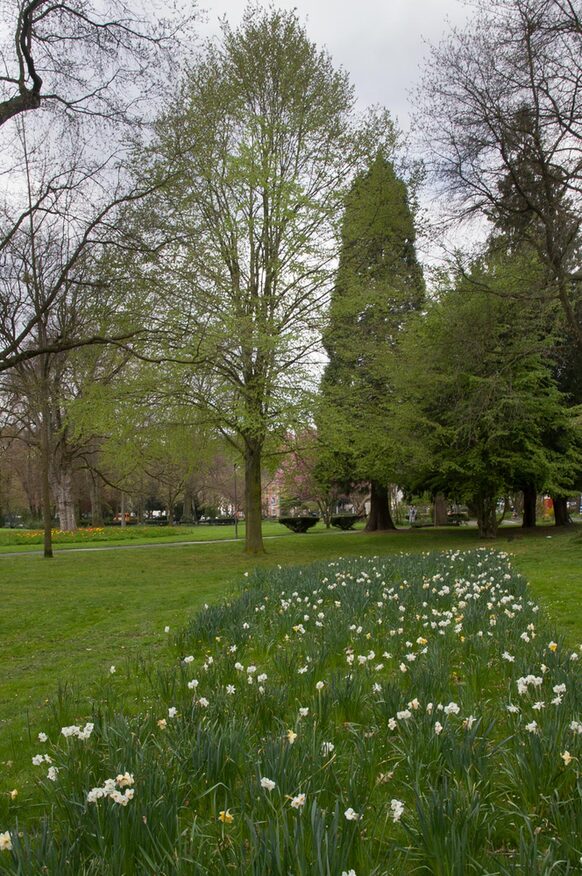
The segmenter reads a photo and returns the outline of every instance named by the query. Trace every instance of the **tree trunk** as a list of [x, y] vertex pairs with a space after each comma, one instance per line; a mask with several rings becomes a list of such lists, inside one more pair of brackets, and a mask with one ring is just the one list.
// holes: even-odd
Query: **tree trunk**
[[478, 496], [475, 502], [477, 510], [477, 519], [480, 537], [485, 538], [495, 538], [497, 534], [496, 497], [486, 496]]
[[553, 496], [552, 495], [555, 521], [555, 526], [566, 526], [571, 525], [572, 522], [569, 515], [568, 508], [568, 498], [564, 496]]
[[245, 553], [253, 555], [264, 553], [264, 547], [262, 535], [261, 482], [261, 464], [262, 442], [251, 438], [245, 441], [244, 457], [245, 471]]
[[184, 488], [183, 505], [183, 509], [180, 522], [183, 524], [191, 524], [194, 522], [192, 513], [193, 499], [193, 486], [191, 480], [187, 479]]
[[526, 484], [523, 489], [523, 515], [522, 528], [532, 528], [536, 526], [536, 514], [537, 492], [535, 486], [532, 484]]
[[446, 525], [448, 521], [447, 514], [447, 505], [443, 493], [437, 493], [434, 498], [433, 515], [433, 522], [434, 526], [442, 526]]
[[125, 493], [121, 490], [120, 499], [120, 523], [121, 527], [126, 527], [125, 506]]
[[331, 529], [331, 519], [333, 515], [333, 510], [332, 503], [323, 499], [319, 499], [317, 502], [320, 515], [327, 529]]
[[42, 377], [40, 383], [40, 411], [41, 415], [40, 434], [41, 501], [43, 526], [43, 553], [45, 558], [53, 558], [52, 539], [52, 501], [50, 485], [51, 432], [47, 373], [48, 367], [47, 358], [45, 354], [41, 358]]
[[73, 486], [73, 473], [71, 467], [65, 463], [60, 465], [57, 463], [53, 466], [52, 475], [52, 487], [57, 509], [57, 513], [59, 520], [59, 527], [61, 531], [75, 531], [77, 527]]
[[168, 498], [166, 511], [167, 515], [167, 522], [169, 526], [174, 526], [174, 509], [177, 496], [179, 493], [174, 491], [171, 487], [168, 487], [168, 491], [167, 498]]
[[395, 530], [396, 527], [392, 519], [390, 509], [388, 488], [379, 482], [371, 481], [370, 511], [366, 525], [365, 530], [367, 532], [391, 530]]
[[52, 499], [50, 485], [50, 449], [48, 445], [48, 425], [42, 424], [41, 429], [41, 498], [43, 529], [43, 552], [45, 558], [53, 558], [52, 539]]
[[89, 483], [91, 510], [91, 525], [94, 527], [103, 527], [103, 519], [100, 484], [95, 474], [91, 471]]

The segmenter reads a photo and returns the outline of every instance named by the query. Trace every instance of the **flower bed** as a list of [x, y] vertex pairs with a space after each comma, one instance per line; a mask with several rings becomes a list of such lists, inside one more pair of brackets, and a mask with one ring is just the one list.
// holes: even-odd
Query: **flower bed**
[[[143, 539], [152, 540], [158, 538], [167, 538], [174, 533], [182, 535], [186, 532], [190, 532], [194, 535], [198, 531], [193, 527], [157, 527], [133, 524], [122, 528], [119, 524], [117, 526], [103, 527], [81, 527], [74, 531], [51, 530], [54, 544], [95, 542], [120, 541]], [[18, 530], [0, 529], [0, 546], [17, 545], [39, 545], [43, 543], [43, 530]]]
[[[239, 594], [198, 614], [174, 642], [178, 652], [174, 668], [141, 674], [140, 715], [124, 717], [111, 693], [89, 724], [64, 727], [59, 739], [39, 740], [38, 766], [47, 803], [43, 829], [23, 830], [13, 803], [0, 824], [0, 870], [7, 873], [122, 874], [338, 874], [515, 874], [578, 873], [582, 851], [582, 694], [578, 651], [568, 651], [543, 618], [505, 556], [484, 550], [465, 553], [337, 561], [305, 568], [260, 571], [246, 581]], [[111, 673], [109, 685], [121, 684], [118, 673]]]

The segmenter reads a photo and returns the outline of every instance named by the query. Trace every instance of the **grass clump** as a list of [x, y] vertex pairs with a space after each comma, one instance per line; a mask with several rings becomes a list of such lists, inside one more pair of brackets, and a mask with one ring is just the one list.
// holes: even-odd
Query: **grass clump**
[[479, 550], [392, 558], [364, 557], [317, 563], [305, 568], [262, 568], [245, 579], [239, 591], [199, 612], [173, 640], [174, 666], [163, 669], [145, 661], [134, 667], [143, 707], [132, 715], [116, 692], [116, 673], [89, 724], [72, 725], [37, 749], [42, 819], [21, 808], [17, 798], [5, 800], [0, 811], [0, 872], [120, 875], [149, 874], [262, 874], [387, 876], [394, 873], [495, 874], [577, 873], [582, 852], [582, 711], [579, 651], [568, 648], [541, 615], [522, 578], [513, 571], [505, 554]]

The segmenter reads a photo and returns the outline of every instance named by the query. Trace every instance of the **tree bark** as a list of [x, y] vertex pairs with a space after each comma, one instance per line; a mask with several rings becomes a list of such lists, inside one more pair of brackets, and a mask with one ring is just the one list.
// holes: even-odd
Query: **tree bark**
[[89, 483], [91, 510], [91, 523], [93, 527], [99, 527], [103, 526], [103, 518], [100, 485], [96, 476], [91, 471]]
[[53, 464], [52, 477], [52, 484], [53, 492], [57, 508], [57, 513], [59, 520], [59, 527], [61, 531], [75, 531], [77, 527], [73, 486], [73, 473], [71, 467], [64, 462], [63, 464]]
[[443, 493], [437, 493], [434, 498], [433, 515], [433, 520], [434, 526], [444, 526], [448, 523], [447, 514], [447, 505]]
[[480, 495], [476, 498], [475, 502], [477, 510], [477, 519], [480, 538], [495, 538], [497, 534], [496, 497]]
[[532, 484], [526, 484], [523, 488], [523, 513], [522, 528], [532, 528], [536, 526], [536, 514], [537, 492], [535, 486]]
[[262, 535], [261, 481], [261, 466], [262, 442], [250, 438], [245, 441], [244, 457], [245, 473], [245, 553], [255, 555], [264, 553], [264, 547]]
[[555, 524], [557, 526], [567, 526], [571, 525], [571, 521], [568, 510], [568, 498], [565, 496], [552, 496], [554, 512]]
[[53, 558], [52, 539], [52, 501], [50, 485], [50, 428], [47, 416], [48, 405], [43, 398], [42, 407], [42, 419], [40, 436], [41, 478], [41, 498], [43, 529], [43, 553], [45, 558]]
[[366, 532], [370, 532], [390, 530], [397, 530], [391, 515], [389, 501], [389, 495], [388, 488], [384, 485], [376, 481], [371, 481], [370, 511], [365, 529]]
[[40, 433], [41, 504], [42, 508], [43, 532], [43, 552], [44, 558], [53, 558], [52, 537], [52, 500], [50, 484], [51, 440], [50, 410], [48, 384], [48, 363], [46, 355], [42, 355], [40, 364], [41, 370], [41, 378], [39, 386], [40, 394], [40, 412], [41, 416]]
[[181, 524], [191, 524], [194, 522], [192, 513], [193, 499], [193, 489], [191, 480], [187, 479], [184, 487], [183, 508], [181, 519]]

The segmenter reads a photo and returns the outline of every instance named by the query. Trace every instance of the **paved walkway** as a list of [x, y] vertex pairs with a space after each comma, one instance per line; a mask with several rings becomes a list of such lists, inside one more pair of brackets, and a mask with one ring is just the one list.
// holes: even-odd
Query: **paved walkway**
[[[72, 548], [54, 545], [54, 553], [100, 552], [104, 551], [127, 550], [145, 548], [155, 548], [232, 543], [243, 543], [245, 538], [241, 537], [237, 539], [231, 538], [167, 542], [158, 543], [152, 542], [137, 544], [109, 545], [78, 547]], [[28, 550], [24, 551], [0, 553], [0, 559], [7, 557], [11, 558], [23, 556], [43, 556], [43, 550]], [[330, 530], [334, 535], [343, 534], [350, 535], [360, 530]], [[283, 533], [279, 535], [263, 536], [263, 540], [269, 540], [290, 537]], [[311, 535], [326, 535], [328, 530], [317, 533], [311, 533]]]

